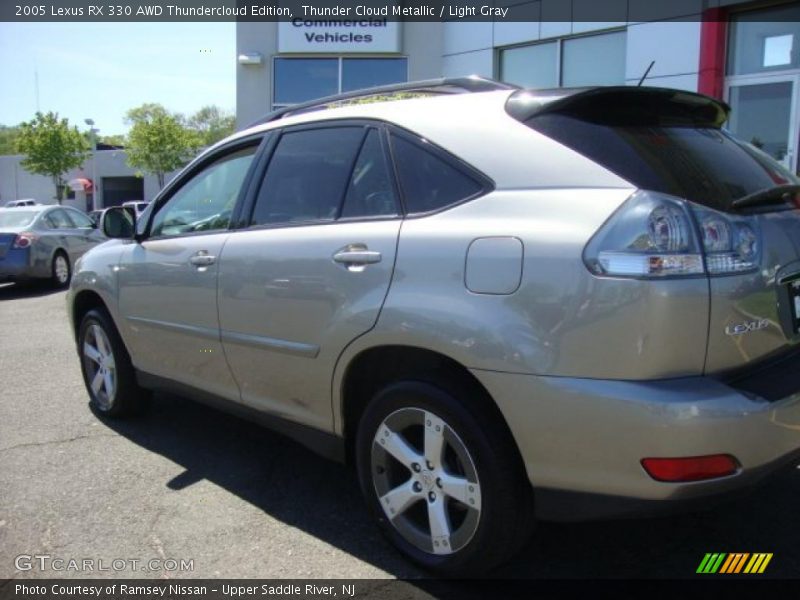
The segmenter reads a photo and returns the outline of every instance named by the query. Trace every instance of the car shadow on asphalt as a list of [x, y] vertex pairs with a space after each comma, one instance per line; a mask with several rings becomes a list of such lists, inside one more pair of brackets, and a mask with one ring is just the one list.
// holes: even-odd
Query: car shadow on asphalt
[[26, 298], [41, 297], [63, 292], [65, 288], [57, 288], [52, 283], [44, 281], [33, 281], [35, 282], [17, 283], [10, 283], [0, 284], [0, 301]]
[[[428, 575], [405, 560], [392, 548], [369, 518], [353, 469], [322, 458], [290, 439], [206, 406], [169, 394], [157, 394], [149, 411], [141, 417], [125, 421], [104, 421], [108, 426], [131, 441], [182, 466], [186, 471], [164, 484], [175, 491], [205, 479], [225, 489], [286, 524], [295, 527], [399, 578], [423, 578]], [[695, 571], [706, 552], [774, 552], [766, 576], [797, 577], [800, 572], [800, 553], [796, 541], [796, 502], [800, 495], [800, 469], [783, 472], [753, 492], [734, 501], [699, 512], [661, 518], [577, 523], [539, 523], [530, 544], [510, 563], [495, 570], [488, 577], [508, 579], [525, 578], [673, 578], [696, 577]]]

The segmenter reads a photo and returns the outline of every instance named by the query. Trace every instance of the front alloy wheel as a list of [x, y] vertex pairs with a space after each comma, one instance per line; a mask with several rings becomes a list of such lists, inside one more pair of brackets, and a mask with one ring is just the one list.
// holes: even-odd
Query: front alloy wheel
[[105, 413], [112, 408], [116, 396], [117, 382], [115, 361], [110, 341], [99, 324], [91, 324], [85, 334], [82, 348], [83, 364], [89, 385], [96, 401], [97, 408]]
[[401, 408], [384, 419], [374, 437], [371, 459], [374, 485], [381, 506], [386, 516], [404, 539], [423, 552], [438, 554], [450, 554], [458, 551], [468, 544], [476, 532], [481, 514], [481, 491], [473, 459], [463, 442], [448, 423], [434, 413], [418, 408]]
[[82, 372], [85, 385], [90, 398], [90, 404], [94, 411], [105, 417], [122, 417], [141, 412], [147, 405], [151, 393], [139, 387], [130, 357], [108, 312], [101, 307], [88, 311], [81, 321], [77, 340]]

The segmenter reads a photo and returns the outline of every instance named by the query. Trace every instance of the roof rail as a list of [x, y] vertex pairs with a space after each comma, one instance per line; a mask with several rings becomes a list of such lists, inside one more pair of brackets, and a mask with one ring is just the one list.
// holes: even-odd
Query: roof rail
[[387, 95], [403, 93], [454, 94], [521, 89], [516, 85], [500, 82], [479, 76], [473, 75], [468, 77], [448, 78], [441, 78], [380, 86], [319, 98], [314, 100], [285, 107], [271, 112], [246, 126], [245, 129], [275, 121], [288, 116], [327, 108], [331, 104], [335, 104], [344, 101], [381, 95]]

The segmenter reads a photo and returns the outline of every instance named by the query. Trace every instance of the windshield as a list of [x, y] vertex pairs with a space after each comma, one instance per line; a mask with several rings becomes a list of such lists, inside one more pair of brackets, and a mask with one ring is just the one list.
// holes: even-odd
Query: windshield
[[25, 227], [31, 224], [39, 212], [33, 211], [18, 211], [0, 211], [0, 228], [5, 227]]
[[655, 116], [648, 122], [606, 122], [577, 115], [551, 113], [532, 117], [525, 123], [530, 127], [564, 144], [607, 168], [640, 188], [674, 195], [720, 210], [729, 211], [733, 201], [753, 193], [779, 185], [800, 183], [798, 178], [773, 159], [753, 146], [738, 140], [728, 133], [717, 128], [662, 122]]

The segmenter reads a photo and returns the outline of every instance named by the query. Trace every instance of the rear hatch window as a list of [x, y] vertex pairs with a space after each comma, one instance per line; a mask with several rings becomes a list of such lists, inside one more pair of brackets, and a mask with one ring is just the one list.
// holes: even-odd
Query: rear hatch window
[[34, 211], [0, 211], [0, 229], [7, 228], [15, 229], [29, 226], [31, 224], [38, 213]]
[[523, 119], [525, 124], [593, 160], [641, 189], [656, 191], [687, 199], [717, 210], [730, 211], [735, 200], [771, 187], [800, 183], [799, 179], [770, 157], [753, 146], [736, 139], [720, 128], [727, 116], [727, 106], [699, 95], [672, 90], [657, 90], [646, 88], [607, 88], [575, 95], [546, 106]]

